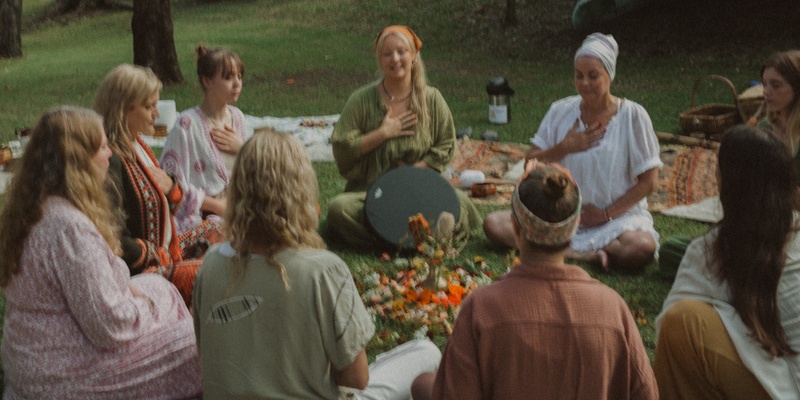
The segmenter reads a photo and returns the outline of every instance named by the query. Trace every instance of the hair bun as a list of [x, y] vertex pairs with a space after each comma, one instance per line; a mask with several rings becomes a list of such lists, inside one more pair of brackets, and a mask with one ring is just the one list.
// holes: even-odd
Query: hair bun
[[565, 191], [569, 183], [569, 179], [561, 173], [555, 172], [544, 177], [543, 192], [548, 198], [557, 200], [564, 196]]
[[197, 45], [195, 49], [196, 60], [200, 59], [208, 53], [209, 49], [206, 45], [201, 43], [202, 44]]

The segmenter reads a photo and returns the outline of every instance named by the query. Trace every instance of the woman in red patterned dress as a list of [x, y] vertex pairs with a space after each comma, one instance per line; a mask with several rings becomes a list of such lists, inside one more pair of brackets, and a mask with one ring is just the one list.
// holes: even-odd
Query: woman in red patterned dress
[[187, 303], [191, 304], [192, 286], [204, 252], [212, 244], [221, 241], [222, 235], [217, 221], [206, 221], [192, 229], [178, 235], [172, 215], [184, 204], [185, 192], [178, 181], [161, 169], [151, 149], [139, 136], [143, 134], [152, 135], [155, 129], [155, 119], [159, 116], [157, 105], [162, 85], [157, 76], [148, 68], [123, 63], [109, 72], [102, 82], [96, 94], [94, 109], [103, 117], [104, 125], [113, 154], [110, 161], [108, 185], [122, 226], [122, 256], [133, 275], [144, 272], [161, 273], [176, 285]]

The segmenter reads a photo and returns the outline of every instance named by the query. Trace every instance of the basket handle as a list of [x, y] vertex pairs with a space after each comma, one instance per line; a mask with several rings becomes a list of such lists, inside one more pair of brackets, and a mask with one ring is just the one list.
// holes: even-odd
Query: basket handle
[[696, 80], [693, 86], [691, 96], [691, 107], [693, 110], [696, 106], [696, 93], [699, 86], [700, 82], [710, 79], [719, 80], [727, 84], [731, 90], [735, 106], [740, 117], [742, 121], [747, 121], [747, 116], [742, 115], [741, 109], [739, 105], [738, 97], [734, 86], [731, 81], [723, 76], [719, 75], [712, 74], [700, 78]]

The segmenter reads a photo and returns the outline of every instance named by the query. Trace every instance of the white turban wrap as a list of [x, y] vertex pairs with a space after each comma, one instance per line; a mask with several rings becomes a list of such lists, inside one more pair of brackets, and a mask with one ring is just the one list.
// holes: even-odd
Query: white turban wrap
[[600, 33], [593, 33], [586, 37], [581, 46], [577, 51], [575, 55], [575, 61], [579, 57], [588, 56], [599, 59], [608, 73], [613, 82], [615, 76], [616, 62], [618, 54], [618, 44], [612, 35], [607, 35]]

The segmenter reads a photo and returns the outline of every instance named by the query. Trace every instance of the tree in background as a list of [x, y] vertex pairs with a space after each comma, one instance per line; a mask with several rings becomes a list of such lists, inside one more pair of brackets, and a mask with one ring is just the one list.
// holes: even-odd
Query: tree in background
[[14, 58], [22, 56], [21, 43], [22, 0], [0, 0], [0, 58]]
[[519, 22], [516, 15], [516, 0], [506, 0], [506, 6], [504, 16], [504, 28], [512, 27], [517, 26]]
[[164, 84], [182, 83], [183, 79], [178, 62], [174, 41], [170, 0], [134, 0], [132, 23], [134, 64], [143, 66], [150, 67]]

